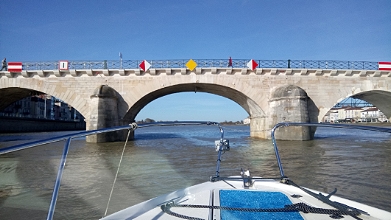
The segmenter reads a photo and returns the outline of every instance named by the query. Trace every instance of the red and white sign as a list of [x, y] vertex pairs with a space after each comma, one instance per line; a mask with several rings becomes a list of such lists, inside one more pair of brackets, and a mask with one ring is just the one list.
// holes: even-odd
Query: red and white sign
[[11, 72], [22, 72], [22, 62], [8, 62], [8, 71]]
[[139, 66], [143, 71], [147, 71], [151, 66], [150, 63], [149, 63], [145, 60], [141, 62]]
[[251, 69], [251, 70], [255, 70], [257, 68], [258, 64], [256, 61], [252, 60], [251, 60], [247, 63], [247, 67]]
[[59, 63], [59, 70], [68, 70], [69, 68], [69, 62], [65, 60], [60, 60]]
[[378, 62], [378, 69], [381, 70], [386, 70], [391, 71], [391, 62]]

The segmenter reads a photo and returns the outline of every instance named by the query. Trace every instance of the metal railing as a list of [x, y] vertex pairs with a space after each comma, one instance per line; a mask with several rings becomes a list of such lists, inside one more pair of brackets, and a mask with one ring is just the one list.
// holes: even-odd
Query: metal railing
[[[32, 148], [43, 145], [57, 142], [66, 140], [65, 141], [64, 147], [63, 151], [58, 169], [57, 175], [48, 212], [47, 220], [52, 220], [53, 218], [57, 200], [62, 178], [62, 175], [65, 167], [66, 161], [68, 154], [71, 141], [73, 138], [84, 137], [91, 135], [104, 133], [123, 130], [128, 129], [130, 133], [138, 128], [157, 126], [163, 126], [186, 125], [214, 125], [219, 127], [220, 133], [220, 143], [223, 144], [224, 133], [223, 129], [218, 122], [202, 121], [178, 121], [176, 122], [162, 122], [142, 124], [138, 125], [134, 123], [128, 125], [109, 128], [105, 128], [94, 130], [79, 132], [41, 140], [31, 142], [3, 148], [0, 148], [0, 155], [18, 151], [27, 149]], [[219, 158], [221, 154], [219, 151]], [[218, 173], [218, 169], [216, 172]], [[216, 168], [219, 169], [219, 167]]]
[[[364, 61], [347, 61], [325, 60], [255, 60], [258, 64], [258, 68], [281, 68], [304, 69], [341, 69], [364, 70], [378, 70], [378, 62]], [[90, 61], [68, 61], [68, 65], [69, 69], [139, 69], [139, 65], [144, 60], [112, 60]], [[197, 64], [197, 68], [224, 68], [228, 67], [237, 68], [247, 68], [247, 64], [251, 59], [232, 59], [232, 66], [229, 66], [229, 59], [193, 59]], [[168, 68], [186, 68], [186, 63], [190, 60], [186, 59], [178, 59], [174, 60], [146, 60], [151, 64], [151, 68], [157, 69]], [[59, 70], [59, 61], [40, 61], [38, 62], [23, 62], [23, 70]]]
[[275, 135], [276, 130], [281, 127], [287, 127], [291, 126], [296, 127], [298, 126], [303, 127], [329, 127], [341, 129], [352, 129], [368, 131], [373, 131], [389, 133], [391, 134], [391, 128], [387, 127], [367, 126], [363, 126], [355, 124], [341, 124], [319, 123], [310, 123], [290, 122], [281, 122], [277, 124], [272, 128], [271, 132], [271, 136], [272, 142], [280, 173], [281, 179], [286, 178], [281, 161]]

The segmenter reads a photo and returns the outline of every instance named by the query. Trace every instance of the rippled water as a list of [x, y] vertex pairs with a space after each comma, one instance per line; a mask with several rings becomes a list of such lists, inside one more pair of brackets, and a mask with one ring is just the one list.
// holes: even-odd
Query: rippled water
[[[280, 154], [286, 175], [300, 185], [326, 192], [330, 192], [338, 188], [337, 195], [390, 211], [391, 187], [390, 183], [391, 169], [391, 135], [366, 131], [336, 130], [329, 128], [318, 128], [314, 141], [279, 141]], [[213, 126], [175, 126], [173, 127], [152, 127], [139, 129], [135, 133], [135, 140], [128, 142], [110, 204], [108, 213], [114, 212], [147, 199], [185, 187], [206, 181], [215, 174], [217, 154], [214, 148], [214, 141], [220, 138], [219, 130]], [[82, 137], [72, 141], [54, 216], [55, 219], [97, 219], [103, 217], [124, 144], [123, 142], [95, 144], [86, 142]], [[56, 143], [0, 156], [0, 219], [46, 219], [51, 196], [64, 143]], [[231, 150], [223, 155], [220, 175], [238, 175], [241, 168], [250, 170], [252, 174], [267, 177], [277, 177], [279, 173], [273, 149], [270, 140], [260, 140], [249, 137], [249, 126], [225, 126], [225, 137], [230, 140]], [[0, 135], [0, 148], [38, 139], [72, 132], [52, 132], [50, 133], [37, 133]]]

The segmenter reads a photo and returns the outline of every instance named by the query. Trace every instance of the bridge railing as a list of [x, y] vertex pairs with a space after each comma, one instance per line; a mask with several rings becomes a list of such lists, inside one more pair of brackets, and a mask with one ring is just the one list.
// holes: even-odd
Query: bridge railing
[[[336, 69], [369, 70], [378, 70], [378, 62], [362, 61], [346, 61], [324, 60], [255, 60], [258, 64], [258, 68], [281, 68], [304, 69]], [[68, 65], [69, 69], [138, 69], [140, 64], [144, 60], [102, 60], [100, 61], [68, 61]], [[184, 59], [178, 59], [174, 60], [146, 60], [151, 64], [151, 68], [186, 68], [186, 63], [190, 60]], [[59, 69], [59, 61], [44, 61], [42, 62], [23, 62], [23, 70], [55, 70]], [[220, 68], [229, 67], [229, 59], [194, 59], [198, 68], [209, 68], [213, 67]], [[247, 59], [232, 59], [232, 68], [247, 68], [247, 63], [251, 60]]]
[[323, 60], [292, 60], [288, 63], [290, 64], [289, 68], [297, 68], [318, 69], [355, 69], [355, 70], [359, 69], [366, 70], [377, 70], [378, 68], [378, 62], [360, 61], [345, 61]]

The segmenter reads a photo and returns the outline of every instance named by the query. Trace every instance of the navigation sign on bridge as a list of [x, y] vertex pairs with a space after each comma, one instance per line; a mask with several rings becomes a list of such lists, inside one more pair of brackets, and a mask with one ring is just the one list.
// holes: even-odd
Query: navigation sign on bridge
[[247, 64], [247, 67], [251, 69], [251, 70], [255, 70], [257, 68], [258, 64], [257, 62], [251, 59]]
[[22, 72], [22, 62], [8, 62], [8, 71], [11, 72]]
[[190, 70], [192, 71], [196, 68], [197, 64], [194, 60], [190, 59], [186, 64], [186, 67]]
[[144, 60], [140, 63], [139, 67], [144, 71], [147, 71], [151, 66], [151, 64], [145, 60]]
[[391, 69], [391, 62], [380, 62], [378, 63], [379, 69], [380, 70], [390, 71]]
[[69, 68], [69, 64], [68, 66], [69, 62], [68, 61], [62, 60], [60, 61], [59, 62], [59, 70], [68, 70]]

